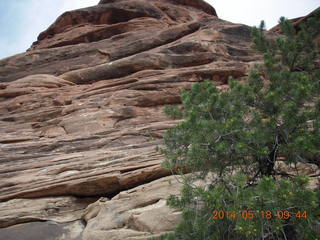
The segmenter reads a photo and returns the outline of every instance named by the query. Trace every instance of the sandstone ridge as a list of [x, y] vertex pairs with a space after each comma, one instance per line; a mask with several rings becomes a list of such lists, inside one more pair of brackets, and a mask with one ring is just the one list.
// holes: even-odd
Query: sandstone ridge
[[165, 206], [165, 199], [169, 194], [178, 193], [180, 182], [161, 166], [164, 157], [156, 151], [166, 130], [179, 122], [167, 117], [163, 112], [163, 107], [168, 104], [179, 104], [181, 90], [190, 88], [192, 83], [208, 79], [214, 82], [222, 89], [226, 90], [229, 76], [241, 79], [250, 67], [262, 59], [251, 49], [250, 28], [244, 25], [231, 23], [218, 18], [213, 7], [201, 0], [194, 1], [174, 0], [120, 0], [116, 1], [101, 1], [97, 6], [71, 11], [63, 14], [45, 31], [39, 35], [38, 39], [27, 52], [0, 60], [0, 197], [0, 240], [18, 239], [22, 235], [27, 240], [41, 239], [52, 232], [52, 239], [145, 239], [172, 230], [180, 217], [179, 213]]

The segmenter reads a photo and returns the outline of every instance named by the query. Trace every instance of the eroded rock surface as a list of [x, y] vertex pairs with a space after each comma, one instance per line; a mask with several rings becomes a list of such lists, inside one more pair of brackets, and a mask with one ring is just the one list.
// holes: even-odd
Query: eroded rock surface
[[122, 239], [147, 239], [151, 237], [158, 236], [164, 233], [172, 231], [181, 218], [181, 212], [171, 208], [166, 205], [166, 199], [171, 195], [178, 195], [181, 189], [181, 184], [178, 176], [168, 176], [144, 185], [122, 192], [110, 200], [101, 199], [88, 207], [83, 217], [87, 224], [83, 234], [83, 239], [88, 240], [93, 239], [102, 240], [107, 238], [111, 240]]
[[12, 226], [4, 229], [0, 229], [0, 240], [67, 240], [65, 239], [72, 240], [80, 240], [82, 239], [81, 235], [84, 228], [84, 224], [80, 221], [76, 221], [68, 223], [58, 223], [49, 221], [45, 222], [37, 222], [33, 222]]
[[49, 198], [27, 199], [14, 199], [4, 202], [0, 203], [0, 227], [6, 227], [21, 223], [33, 221], [53, 221], [61, 223], [65, 223], [74, 221], [79, 220], [83, 213], [85, 208], [92, 202], [96, 201], [96, 198], [88, 198], [78, 199], [74, 197], [53, 197]]
[[[163, 115], [163, 106], [167, 104], [179, 104], [181, 90], [190, 88], [192, 82], [210, 79], [222, 86], [227, 84], [229, 77], [239, 78], [245, 75], [248, 68], [260, 58], [250, 48], [250, 29], [246, 26], [229, 23], [194, 7], [173, 1], [176, 8], [184, 12], [171, 26], [154, 28], [152, 32], [144, 29], [141, 39], [137, 41], [122, 35], [125, 38], [105, 39], [92, 43], [86, 43], [88, 48], [93, 48], [97, 51], [108, 51], [108, 58], [104, 57], [104, 63], [87, 59], [81, 69], [53, 74], [45, 74], [46, 70], [41, 68], [41, 74], [33, 74], [14, 80], [16, 74], [24, 75], [25, 68], [21, 65], [18, 69], [2, 76], [0, 112], [0, 130], [3, 136], [0, 140], [1, 182], [0, 200], [7, 200], [18, 197], [41, 197], [67, 195], [80, 196], [93, 196], [108, 195], [169, 174], [160, 167], [163, 157], [154, 149], [160, 142], [165, 130], [178, 123]], [[137, 12], [141, 7], [150, 14], [155, 12], [144, 9], [157, 7], [158, 11], [162, 1], [151, 1], [146, 4], [142, 1], [112, 1], [90, 8], [72, 11], [72, 14], [81, 14], [85, 11], [86, 21], [90, 22], [96, 15], [96, 11], [102, 14], [113, 6], [122, 6]], [[11, 67], [8, 63], [20, 59], [16, 64], [29, 61], [38, 66], [37, 59], [30, 58], [30, 54], [43, 53], [49, 51], [58, 54], [68, 49], [77, 51], [83, 60], [88, 56], [86, 51], [82, 52], [84, 45], [61, 46], [52, 49], [47, 45], [45, 49], [31, 51], [2, 60], [0, 64], [5, 66], [2, 70]], [[63, 14], [47, 31], [55, 28], [54, 34], [64, 34], [68, 37], [68, 14]], [[60, 69], [61, 64], [70, 67], [63, 59], [56, 56], [56, 61], [48, 59], [46, 67]], [[75, 18], [72, 26], [81, 28], [82, 20]], [[67, 59], [75, 61], [79, 56], [66, 54]], [[128, 34], [140, 38], [134, 27]], [[169, 19], [160, 17], [157, 22], [165, 22]], [[97, 44], [104, 45], [104, 50], [97, 48]], [[45, 42], [46, 37], [41, 37], [40, 44]], [[108, 27], [119, 23], [108, 22]], [[146, 20], [141, 16], [136, 19]], [[31, 66], [31, 71], [38, 72]]]
[[[104, 239], [107, 231], [109, 239], [141, 239], [172, 230], [179, 217], [164, 205], [165, 196], [178, 188], [162, 186], [170, 173], [160, 167], [164, 157], [156, 151], [166, 130], [179, 122], [166, 117], [162, 108], [168, 104], [179, 104], [181, 90], [190, 88], [192, 83], [206, 79], [211, 80], [222, 88], [226, 88], [230, 76], [239, 79], [246, 75], [247, 69], [262, 59], [251, 49], [250, 28], [244, 25], [234, 24], [217, 18], [214, 9], [202, 0], [193, 1], [175, 0], [111, 0], [101, 2], [97, 6], [68, 12], [59, 17], [49, 28], [40, 35], [28, 52], [0, 60], [0, 206], [1, 226], [6, 227], [19, 223], [24, 224], [10, 227], [4, 230], [22, 231], [34, 225], [34, 221], [51, 221], [56, 224], [65, 224], [69, 221], [80, 221], [79, 215], [90, 202], [86, 202], [81, 198], [116, 197], [102, 205], [102, 209], [86, 216], [87, 225], [84, 231], [85, 239]], [[65, 199], [74, 207], [59, 209], [59, 218], [66, 219], [60, 222], [55, 214], [45, 211], [46, 207], [54, 199]], [[139, 186], [142, 196], [134, 195], [132, 188], [148, 183], [153, 184], [158, 179], [160, 186], [143, 192]], [[156, 215], [159, 220], [172, 215], [172, 222], [158, 224], [157, 219], [151, 219]], [[117, 193], [127, 190], [131, 193], [127, 200]], [[116, 207], [113, 213], [106, 210], [111, 201]], [[104, 219], [95, 227], [94, 221], [102, 220], [103, 215], [111, 220], [107, 223]], [[124, 213], [119, 217], [117, 212], [122, 206]], [[47, 229], [50, 224], [42, 227]]]

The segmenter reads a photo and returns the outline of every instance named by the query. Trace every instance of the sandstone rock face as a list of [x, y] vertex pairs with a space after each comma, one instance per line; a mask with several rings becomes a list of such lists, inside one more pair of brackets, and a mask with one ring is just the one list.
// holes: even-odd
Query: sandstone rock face
[[[112, 0], [100, 2], [97, 6], [68, 12], [59, 17], [48, 29], [39, 35], [38, 40], [27, 52], [0, 60], [0, 227], [7, 227], [0, 230], [0, 236], [18, 236], [38, 226], [40, 235], [32, 235], [29, 239], [43, 239], [42, 236], [58, 229], [59, 234], [51, 239], [144, 239], [172, 230], [179, 219], [179, 214], [165, 206], [165, 199], [169, 194], [178, 192], [179, 184], [167, 185], [170, 173], [162, 168], [163, 156], [156, 151], [166, 130], [178, 123], [163, 114], [163, 105], [180, 103], [180, 92], [184, 89], [189, 89], [192, 83], [206, 79], [211, 80], [222, 88], [226, 88], [230, 76], [238, 79], [246, 75], [247, 70], [262, 58], [251, 50], [250, 29], [244, 25], [234, 24], [217, 18], [214, 9], [202, 0], [191, 1], [177, 0]], [[98, 201], [85, 210], [87, 206], [100, 197], [109, 197], [111, 201]]]
[[177, 176], [169, 176], [135, 188], [127, 191], [122, 192], [110, 200], [106, 200], [102, 199], [89, 206], [83, 217], [87, 224], [83, 234], [83, 239], [88, 240], [93, 239], [102, 240], [107, 238], [111, 240], [122, 239], [143, 239], [147, 240], [148, 238], [158, 236], [164, 233], [172, 231], [175, 225], [181, 218], [181, 213], [176, 210], [171, 208], [166, 205], [166, 198], [171, 195], [178, 195], [182, 186]]
[[43, 222], [39, 222], [35, 221], [35, 222], [26, 223], [17, 225], [2, 229], [0, 229], [0, 240], [67, 240], [65, 239], [72, 240], [82, 240], [81, 234], [84, 228], [84, 224], [80, 221], [76, 221], [67, 223], [60, 223], [49, 221]]
[[83, 213], [85, 208], [92, 202], [96, 201], [96, 198], [90, 198], [78, 199], [74, 197], [52, 197], [50, 198], [26, 199], [15, 199], [0, 203], [1, 210], [0, 221], [0, 227], [6, 227], [21, 223], [33, 221], [54, 221], [59, 223], [63, 223], [75, 221], [80, 219]]

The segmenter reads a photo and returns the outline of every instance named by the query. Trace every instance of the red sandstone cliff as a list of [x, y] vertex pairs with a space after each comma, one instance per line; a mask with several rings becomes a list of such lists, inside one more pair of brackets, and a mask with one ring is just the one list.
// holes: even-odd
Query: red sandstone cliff
[[7, 240], [22, 234], [27, 239], [41, 239], [51, 232], [55, 232], [54, 239], [144, 239], [172, 230], [179, 219], [179, 214], [165, 206], [165, 199], [169, 194], [178, 193], [180, 184], [160, 166], [163, 158], [155, 149], [160, 143], [165, 130], [177, 123], [163, 114], [163, 105], [180, 103], [180, 90], [189, 88], [193, 82], [209, 79], [224, 88], [228, 82], [228, 77], [240, 78], [246, 75], [246, 70], [261, 58], [251, 50], [250, 30], [247, 26], [228, 22], [218, 18], [213, 7], [201, 0], [103, 0], [96, 6], [67, 12], [62, 15], [45, 31], [40, 34], [37, 40], [27, 52], [0, 60], [0, 226], [6, 228], [0, 229], [0, 240]]

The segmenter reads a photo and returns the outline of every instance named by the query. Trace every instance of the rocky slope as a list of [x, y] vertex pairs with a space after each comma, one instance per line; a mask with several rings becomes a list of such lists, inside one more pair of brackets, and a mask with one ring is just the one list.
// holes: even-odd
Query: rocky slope
[[247, 70], [261, 58], [251, 50], [250, 29], [244, 25], [235, 24], [219, 19], [213, 7], [201, 0], [103, 0], [96, 6], [67, 12], [62, 15], [45, 31], [40, 34], [37, 40], [27, 52], [0, 60], [0, 240], [21, 239], [86, 239], [90, 240], [107, 239], [145, 239], [172, 230], [180, 217], [179, 213], [164, 205], [167, 195], [179, 193], [180, 184], [176, 177], [161, 168], [162, 156], [156, 151], [166, 130], [177, 123], [163, 114], [163, 105], [180, 103], [180, 90], [189, 88], [193, 82], [210, 79], [222, 88], [226, 88], [230, 76], [238, 79], [246, 75]]

